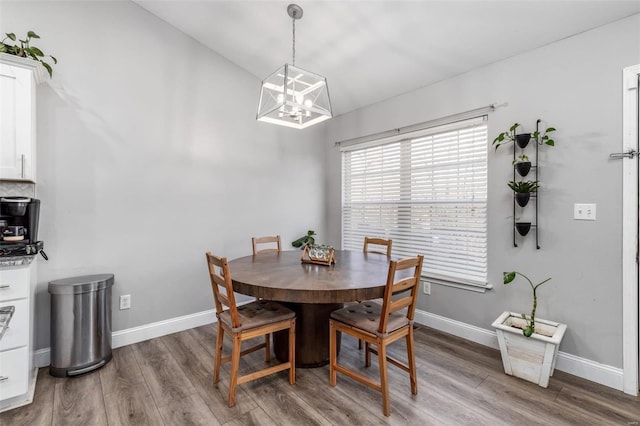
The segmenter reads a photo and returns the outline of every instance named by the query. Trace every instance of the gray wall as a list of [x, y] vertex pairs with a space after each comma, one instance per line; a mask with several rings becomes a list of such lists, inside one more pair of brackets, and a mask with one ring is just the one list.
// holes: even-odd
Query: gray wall
[[[52, 279], [109, 271], [115, 273], [113, 330], [119, 330], [213, 308], [204, 255], [207, 249], [231, 258], [251, 254], [250, 236], [280, 233], [285, 245], [311, 228], [324, 236], [324, 192], [308, 190], [324, 180], [323, 126], [301, 131], [255, 122], [255, 113], [261, 81], [130, 2], [2, 2], [0, 13], [1, 30], [22, 36], [32, 29], [42, 37], [35, 45], [59, 58], [52, 81], [38, 88], [38, 180], [36, 192], [42, 203], [40, 238], [44, 240], [50, 261], [39, 260], [36, 311], [37, 348], [49, 347], [49, 297], [46, 284]], [[119, 294], [132, 294], [132, 309], [119, 312], [117, 302]]]
[[[512, 178], [511, 147], [495, 153], [489, 147], [489, 250], [488, 254], [489, 282], [496, 288], [484, 294], [434, 285], [431, 296], [420, 295], [419, 307], [429, 312], [487, 329], [495, 318], [504, 310], [527, 312], [531, 309], [530, 289], [523, 281], [509, 287], [502, 286], [502, 270], [518, 270], [538, 281], [553, 277], [539, 292], [539, 317], [569, 324], [560, 350], [614, 367], [622, 366], [621, 197], [621, 162], [608, 160], [608, 153], [620, 151], [622, 131], [622, 68], [640, 63], [640, 14], [619, 21], [368, 107], [329, 121], [327, 148], [328, 173], [327, 212], [330, 244], [340, 245], [341, 175], [339, 150], [332, 145], [335, 141], [369, 134], [469, 110], [496, 102], [508, 102], [508, 106], [497, 110], [489, 116], [489, 141], [516, 121], [529, 131], [534, 130], [537, 117], [556, 128], [556, 147], [541, 149], [540, 234], [542, 249], [536, 251], [533, 238], [529, 237], [517, 249], [512, 246], [511, 215], [511, 193], [505, 183]], [[597, 203], [597, 222], [572, 221], [575, 202]]]

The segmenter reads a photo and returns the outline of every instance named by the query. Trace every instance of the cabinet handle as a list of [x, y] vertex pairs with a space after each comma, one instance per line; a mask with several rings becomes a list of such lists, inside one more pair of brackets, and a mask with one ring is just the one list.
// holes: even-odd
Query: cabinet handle
[[9, 377], [7, 376], [0, 376], [0, 382], [3, 382], [9, 379]]
[[0, 285], [0, 289], [3, 289], [10, 288], [10, 284], [2, 284], [4, 285]]
[[21, 156], [21, 178], [24, 179], [25, 177], [25, 156], [23, 153]]

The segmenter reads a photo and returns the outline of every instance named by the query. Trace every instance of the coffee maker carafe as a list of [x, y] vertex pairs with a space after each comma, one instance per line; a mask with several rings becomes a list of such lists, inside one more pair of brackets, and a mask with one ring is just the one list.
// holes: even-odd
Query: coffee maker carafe
[[36, 243], [38, 235], [38, 228], [40, 205], [40, 200], [34, 198], [22, 197], [2, 197], [0, 200], [0, 236], [4, 242], [15, 242], [19, 241], [32, 244]]

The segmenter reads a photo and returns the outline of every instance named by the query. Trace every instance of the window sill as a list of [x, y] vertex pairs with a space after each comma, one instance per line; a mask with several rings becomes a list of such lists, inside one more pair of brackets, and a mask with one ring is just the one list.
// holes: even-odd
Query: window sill
[[429, 282], [430, 284], [434, 284], [446, 286], [479, 293], [484, 293], [488, 290], [494, 289], [491, 284], [478, 284], [465, 282], [461, 282], [439, 279], [438, 278], [422, 276], [420, 280]]

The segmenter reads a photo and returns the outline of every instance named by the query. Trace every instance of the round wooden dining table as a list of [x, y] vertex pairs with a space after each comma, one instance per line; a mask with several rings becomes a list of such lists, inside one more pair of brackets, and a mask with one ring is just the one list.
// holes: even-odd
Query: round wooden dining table
[[[344, 303], [374, 299], [383, 297], [388, 273], [390, 257], [381, 254], [352, 251], [335, 251], [335, 265], [324, 265], [301, 263], [301, 251], [284, 251], [276, 253], [267, 253], [243, 257], [230, 261], [229, 265], [234, 291], [242, 294], [281, 302], [296, 313], [296, 367], [317, 367], [327, 364], [329, 360], [329, 315], [335, 310], [342, 308]], [[287, 361], [288, 333], [274, 333], [274, 351], [278, 360]]]

